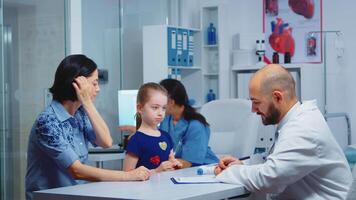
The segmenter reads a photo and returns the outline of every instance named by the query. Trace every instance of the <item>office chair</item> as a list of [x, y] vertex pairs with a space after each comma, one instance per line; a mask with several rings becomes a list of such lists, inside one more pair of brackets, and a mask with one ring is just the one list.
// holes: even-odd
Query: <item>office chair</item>
[[259, 117], [255, 114], [251, 112], [251, 103], [249, 100], [241, 99], [223, 99], [219, 100], [215, 100], [203, 105], [201, 109], [201, 113], [207, 120], [210, 125], [211, 132], [209, 145], [219, 158], [225, 155], [232, 155], [236, 157], [242, 157], [252, 155], [256, 145], [259, 127], [261, 123]]

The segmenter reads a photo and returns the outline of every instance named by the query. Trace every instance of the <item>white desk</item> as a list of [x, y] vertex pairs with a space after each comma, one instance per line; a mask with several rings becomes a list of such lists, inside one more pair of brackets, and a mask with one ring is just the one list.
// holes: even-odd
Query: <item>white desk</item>
[[196, 166], [195, 168], [191, 168], [155, 174], [151, 176], [150, 180], [141, 182], [98, 182], [72, 186], [45, 190], [34, 192], [34, 200], [99, 200], [133, 199], [180, 199], [202, 199], [206, 200], [211, 199], [221, 199], [248, 194], [248, 191], [243, 186], [237, 185], [220, 183], [204, 184], [175, 184], [169, 179], [174, 176], [192, 176], [196, 174]]
[[88, 156], [88, 160], [96, 162], [96, 167], [101, 168], [103, 168], [103, 163], [104, 161], [119, 160], [123, 160], [125, 157], [125, 152], [123, 153], [89, 153]]

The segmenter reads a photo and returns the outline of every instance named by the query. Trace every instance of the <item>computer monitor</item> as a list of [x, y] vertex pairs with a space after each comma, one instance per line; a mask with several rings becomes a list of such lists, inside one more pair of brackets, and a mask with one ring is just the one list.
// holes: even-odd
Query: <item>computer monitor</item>
[[136, 110], [136, 101], [138, 90], [119, 90], [118, 93], [118, 105], [119, 121], [119, 125], [130, 125], [135, 126], [136, 124], [135, 118]]

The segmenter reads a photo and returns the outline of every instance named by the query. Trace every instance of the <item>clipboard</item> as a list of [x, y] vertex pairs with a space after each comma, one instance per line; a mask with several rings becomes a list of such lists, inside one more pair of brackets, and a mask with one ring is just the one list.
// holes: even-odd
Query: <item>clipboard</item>
[[200, 176], [182, 177], [172, 177], [171, 180], [174, 184], [205, 184], [218, 183], [222, 183], [214, 177], [216, 176], [214, 175], [198, 175]]

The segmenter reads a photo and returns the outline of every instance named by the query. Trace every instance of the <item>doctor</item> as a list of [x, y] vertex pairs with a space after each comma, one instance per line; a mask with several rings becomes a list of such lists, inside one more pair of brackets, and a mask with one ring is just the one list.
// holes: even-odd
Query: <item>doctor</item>
[[264, 125], [277, 124], [277, 129], [275, 142], [270, 151], [265, 163], [256, 165], [244, 166], [240, 160], [232, 157], [226, 157], [221, 160], [218, 166], [215, 170], [218, 179], [223, 182], [241, 184], [247, 189], [252, 192], [258, 191], [268, 193], [272, 199], [302, 199], [306, 200], [327, 199], [345, 199], [350, 185], [352, 176], [343, 153], [333, 136], [321, 113], [318, 109], [315, 101], [308, 101], [301, 104], [297, 99], [295, 92], [295, 84], [292, 76], [286, 69], [279, 65], [272, 64], [266, 66], [255, 73], [252, 77], [249, 84], [249, 92], [252, 103], [252, 111], [261, 116]]

